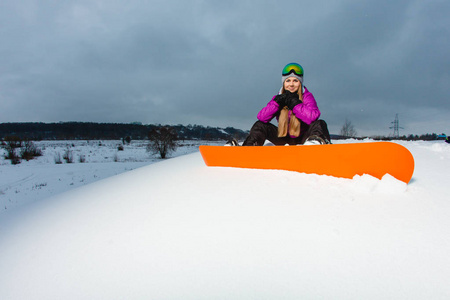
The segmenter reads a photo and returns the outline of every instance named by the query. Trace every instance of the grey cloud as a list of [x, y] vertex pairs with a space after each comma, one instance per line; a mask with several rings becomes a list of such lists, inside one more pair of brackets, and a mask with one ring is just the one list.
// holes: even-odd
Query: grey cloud
[[306, 2], [240, 1], [215, 2], [211, 1], [130, 1], [125, 4], [106, 1], [66, 1], [59, 3], [48, 1], [5, 2], [0, 12], [0, 66], [0, 96], [2, 104], [0, 122], [25, 121], [81, 121], [203, 124], [213, 126], [234, 126], [247, 130], [255, 120], [257, 113], [279, 89], [281, 68], [288, 62], [297, 61], [305, 67], [305, 84], [313, 93], [332, 132], [337, 133], [347, 117], [351, 120], [360, 134], [388, 134], [391, 120], [399, 113], [405, 134], [446, 131], [448, 127], [449, 100], [449, 22], [447, 16], [450, 11], [449, 1], [367, 1]]

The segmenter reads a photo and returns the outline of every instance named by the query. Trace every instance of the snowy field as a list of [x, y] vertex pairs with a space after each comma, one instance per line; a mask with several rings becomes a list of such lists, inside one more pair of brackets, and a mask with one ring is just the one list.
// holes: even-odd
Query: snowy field
[[[381, 180], [365, 175], [346, 179], [275, 170], [258, 170], [206, 167], [194, 142], [182, 147], [169, 159], [163, 161], [150, 156], [142, 145], [134, 144], [118, 152], [115, 144], [95, 143], [71, 145], [76, 156], [85, 155], [85, 163], [54, 164], [55, 153], [64, 151], [68, 146], [59, 142], [45, 143], [45, 156], [13, 167], [8, 161], [0, 160], [0, 198], [2, 209], [0, 216], [0, 299], [365, 299], [450, 299], [450, 198], [447, 191], [450, 180], [450, 145], [442, 141], [398, 142], [411, 151], [415, 159], [415, 172], [408, 186], [388, 175]], [[349, 140], [334, 143], [356, 142]]]
[[[160, 161], [159, 155], [153, 155], [146, 151], [147, 141], [133, 141], [129, 144], [124, 144], [120, 140], [107, 141], [51, 141], [33, 142], [37, 147], [43, 151], [43, 156], [29, 161], [23, 160], [21, 164], [11, 165], [10, 161], [4, 159], [6, 151], [0, 148], [0, 214], [19, 206], [46, 198], [99, 180]], [[206, 143], [198, 141], [184, 141], [170, 157], [175, 157], [198, 151], [198, 145]], [[63, 156], [69, 152], [72, 156], [72, 163], [67, 163]], [[123, 150], [119, 150], [119, 145], [123, 145]], [[217, 142], [221, 146], [225, 142]], [[213, 145], [214, 142], [207, 142]]]

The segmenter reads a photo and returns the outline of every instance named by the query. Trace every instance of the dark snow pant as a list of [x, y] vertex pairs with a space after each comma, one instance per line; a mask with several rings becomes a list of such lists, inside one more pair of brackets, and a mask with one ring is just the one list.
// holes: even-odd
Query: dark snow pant
[[323, 120], [318, 120], [308, 125], [305, 123], [301, 122], [301, 129], [300, 136], [296, 138], [291, 138], [289, 135], [285, 137], [278, 137], [278, 127], [270, 123], [265, 123], [258, 121], [253, 125], [248, 136], [242, 145], [245, 146], [260, 146], [264, 145], [266, 139], [271, 142], [275, 145], [283, 145], [287, 144], [292, 145], [304, 144], [308, 137], [315, 135], [320, 137], [329, 143], [330, 137], [326, 122]]

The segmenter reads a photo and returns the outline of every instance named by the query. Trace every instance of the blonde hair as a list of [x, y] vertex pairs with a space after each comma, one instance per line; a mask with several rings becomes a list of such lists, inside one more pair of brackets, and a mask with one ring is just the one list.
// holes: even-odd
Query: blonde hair
[[[300, 136], [301, 127], [301, 123], [298, 119], [293, 113], [289, 120], [289, 111], [287, 106], [281, 109], [278, 121], [278, 137], [283, 137], [287, 136], [289, 130], [289, 136], [296, 137]], [[301, 81], [300, 83], [299, 89], [297, 92], [299, 96], [299, 100], [303, 103], [303, 87]], [[281, 94], [285, 94], [284, 82], [281, 90]]]

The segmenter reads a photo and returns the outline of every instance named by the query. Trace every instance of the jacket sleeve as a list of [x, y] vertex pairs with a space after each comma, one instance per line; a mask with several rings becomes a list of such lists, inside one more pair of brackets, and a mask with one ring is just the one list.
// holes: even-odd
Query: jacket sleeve
[[258, 120], [262, 121], [263, 123], [267, 123], [271, 121], [275, 116], [279, 109], [279, 107], [278, 103], [274, 101], [275, 96], [276, 97], [275, 95], [264, 108], [259, 112], [257, 116]]
[[293, 112], [298, 119], [309, 125], [310, 124], [315, 121], [319, 118], [321, 114], [314, 97], [310, 92], [305, 92], [303, 96], [303, 102], [299, 104], [293, 108]]

